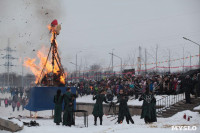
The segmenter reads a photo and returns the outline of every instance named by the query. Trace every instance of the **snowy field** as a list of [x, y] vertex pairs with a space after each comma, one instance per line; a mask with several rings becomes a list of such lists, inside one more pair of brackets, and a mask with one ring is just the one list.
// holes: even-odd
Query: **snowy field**
[[[76, 117], [76, 126], [69, 127], [61, 126], [63, 125], [56, 126], [54, 122], [53, 124], [53, 119], [39, 119], [21, 118], [21, 121], [26, 122], [30, 122], [31, 120], [35, 120], [41, 125], [38, 127], [26, 127], [25, 125], [23, 130], [18, 132], [19, 133], [56, 133], [54, 132], [64, 133], [68, 132], [73, 133], [126, 133], [148, 133], [146, 132], [153, 133], [164, 133], [175, 132], [194, 133], [192, 132], [199, 133], [200, 131], [200, 114], [197, 112], [193, 112], [186, 110], [187, 111], [180, 112], [169, 118], [158, 118], [158, 122], [151, 124], [145, 124], [143, 119], [140, 119], [140, 116], [134, 116], [132, 117], [135, 123], [136, 124], [131, 124], [127, 125], [125, 121], [121, 124], [115, 124], [116, 120], [112, 121], [113, 117], [109, 118], [108, 118], [104, 114], [103, 120], [103, 124], [101, 127], [99, 124], [99, 120], [97, 126], [93, 126], [93, 117], [91, 114], [89, 117], [89, 126], [88, 128], [84, 127], [83, 122], [83, 117]], [[29, 116], [30, 112], [26, 110], [24, 111], [18, 111], [12, 112], [12, 108], [11, 107], [5, 108], [4, 106], [0, 106], [0, 117], [6, 119], [9, 117], [18, 117], [18, 115], [25, 116]], [[193, 131], [174, 131], [172, 130], [172, 126], [197, 126], [197, 130]], [[38, 116], [46, 117], [50, 117], [52, 112], [50, 111], [42, 111], [37, 113]], [[187, 116], [192, 116], [191, 120], [189, 122], [182, 118], [185, 112]], [[0, 133], [9, 133], [11, 132], [5, 131], [0, 131]]]

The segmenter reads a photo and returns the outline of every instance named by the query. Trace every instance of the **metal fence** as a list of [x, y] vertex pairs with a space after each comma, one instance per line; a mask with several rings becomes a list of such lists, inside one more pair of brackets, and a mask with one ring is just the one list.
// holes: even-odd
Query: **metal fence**
[[171, 108], [169, 107], [177, 103], [178, 102], [179, 102], [185, 99], [185, 94], [183, 93], [179, 93], [181, 94], [173, 95], [169, 95], [165, 96], [162, 98], [156, 101], [157, 110], [156, 108], [156, 110], [158, 114], [160, 114], [165, 110]]

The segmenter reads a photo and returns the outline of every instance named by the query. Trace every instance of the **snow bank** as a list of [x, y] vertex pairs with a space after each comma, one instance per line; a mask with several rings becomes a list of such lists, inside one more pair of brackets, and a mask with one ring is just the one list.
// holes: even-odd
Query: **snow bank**
[[[158, 126], [156, 127], [161, 127], [165, 128], [173, 126], [183, 126], [181, 125], [185, 126], [183, 125], [192, 126], [198, 126], [200, 129], [200, 114], [197, 112], [193, 112], [189, 110], [184, 110], [186, 111], [179, 112], [171, 117], [167, 118], [159, 118], [157, 123], [154, 123]], [[190, 115], [190, 118], [191, 116], [190, 121], [187, 121], [187, 120]], [[186, 114], [186, 119], [183, 118], [184, 114]]]
[[194, 108], [192, 109], [195, 110], [200, 110], [200, 105]]
[[23, 127], [23, 122], [18, 120], [19, 119], [12, 118], [14, 119], [8, 120], [16, 124], [21, 127]]

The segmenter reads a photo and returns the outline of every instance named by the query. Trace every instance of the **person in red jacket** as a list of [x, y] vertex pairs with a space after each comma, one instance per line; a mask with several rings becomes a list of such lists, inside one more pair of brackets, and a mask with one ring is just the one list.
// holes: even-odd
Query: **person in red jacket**
[[17, 111], [19, 111], [20, 106], [20, 102], [18, 100], [17, 105]]
[[9, 99], [5, 98], [4, 103], [5, 103], [5, 107], [8, 107], [8, 100]]

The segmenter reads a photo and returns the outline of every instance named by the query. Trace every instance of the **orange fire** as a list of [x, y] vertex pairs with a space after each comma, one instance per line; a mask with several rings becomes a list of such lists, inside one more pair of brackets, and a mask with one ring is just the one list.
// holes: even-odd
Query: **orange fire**
[[[37, 58], [39, 59], [39, 63], [37, 65], [36, 62], [36, 58], [30, 59], [32, 58], [26, 58], [25, 63], [24, 61], [24, 66], [28, 67], [32, 72], [35, 75], [36, 79], [35, 83], [37, 83], [41, 81], [43, 76], [48, 74], [51, 73], [55, 74], [60, 77], [59, 78], [59, 79], [61, 83], [65, 84], [65, 75], [67, 74], [60, 74], [60, 69], [57, 63], [55, 63], [54, 64], [54, 69], [52, 65], [52, 60], [47, 60], [47, 56], [44, 51], [46, 51], [44, 47], [42, 49], [37, 51]], [[56, 27], [57, 29], [53, 29], [55, 28], [55, 27], [51, 27], [50, 24], [48, 27], [51, 32], [52, 32], [51, 43], [53, 42], [54, 36], [53, 36], [56, 31], [57, 34], [58, 30], [56, 30], [58, 29], [60, 30], [61, 28], [59, 24], [59, 27]], [[59, 52], [57, 50], [57, 48], [58, 45], [55, 39], [55, 47], [54, 51], [55, 53]], [[56, 58], [58, 61], [59, 57], [57, 57], [57, 55], [56, 53], [55, 57], [54, 62], [56, 62]], [[43, 75], [41, 75], [42, 70], [45, 64], [46, 64], [46, 66], [44, 70], [43, 71]]]
[[[39, 63], [37, 65], [36, 62], [36, 58], [30, 59], [32, 58], [27, 58], [24, 63], [24, 66], [28, 67], [32, 72], [35, 75], [36, 79], [35, 83], [39, 82], [37, 81], [42, 79], [39, 79], [48, 73], [51, 73], [52, 71], [52, 65], [50, 60], [48, 60], [47, 59], [47, 55], [45, 55], [42, 51], [45, 49], [43, 48], [37, 52], [37, 58], [39, 59]], [[53, 73], [54, 73], [58, 74], [59, 68], [57, 64], [55, 64], [54, 67]], [[61, 84], [62, 82], [64, 85], [65, 81], [65, 77], [66, 76], [62, 75], [60, 77]], [[41, 77], [40, 76], [42, 70], [45, 64], [46, 63], [46, 67], [45, 67], [43, 75], [41, 75]], [[47, 64], [46, 61], [46, 59], [47, 60]]]

